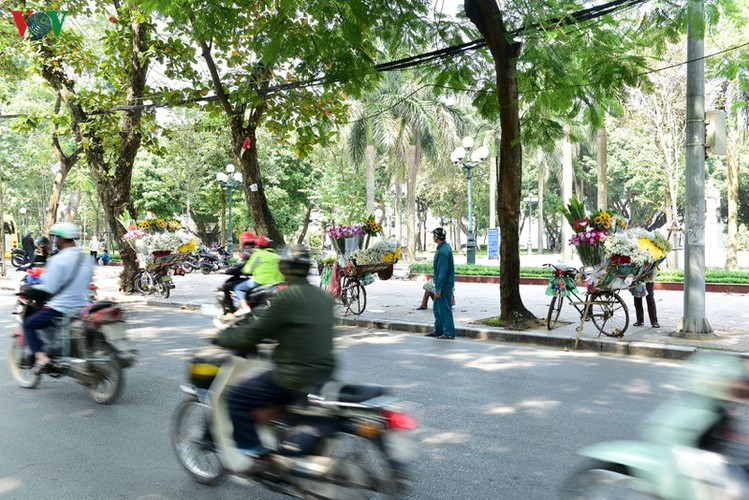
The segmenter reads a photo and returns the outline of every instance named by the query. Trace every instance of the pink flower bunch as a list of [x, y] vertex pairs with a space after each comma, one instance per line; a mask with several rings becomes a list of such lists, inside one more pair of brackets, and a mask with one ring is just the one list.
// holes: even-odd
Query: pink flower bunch
[[134, 229], [129, 231], [123, 236], [124, 241], [125, 240], [133, 240], [144, 237], [148, 234], [144, 231], [136, 229]]
[[357, 236], [363, 236], [367, 233], [362, 225], [352, 224], [354, 225], [346, 226], [341, 225], [329, 228], [325, 231], [333, 238], [347, 238]]
[[583, 233], [578, 233], [572, 236], [569, 242], [572, 245], [577, 246], [583, 243], [593, 246], [604, 241], [607, 235], [605, 231], [600, 230], [596, 229], [592, 229], [587, 231]]

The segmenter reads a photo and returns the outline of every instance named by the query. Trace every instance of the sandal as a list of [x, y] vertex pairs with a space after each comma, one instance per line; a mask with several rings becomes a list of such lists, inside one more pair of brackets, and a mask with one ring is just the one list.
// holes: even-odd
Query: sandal
[[427, 308], [428, 307], [419, 306], [421, 307], [416, 308], [416, 310], [426, 310]]
[[43, 363], [37, 362], [35, 362], [31, 369], [32, 373], [35, 375], [39, 375], [45, 372], [45, 369], [51, 364], [51, 360]]

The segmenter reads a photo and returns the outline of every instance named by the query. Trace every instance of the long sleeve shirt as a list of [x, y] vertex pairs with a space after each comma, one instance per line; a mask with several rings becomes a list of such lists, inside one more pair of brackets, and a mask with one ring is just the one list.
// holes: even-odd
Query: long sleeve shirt
[[433, 265], [433, 270], [434, 294], [442, 294], [442, 288], [446, 285], [454, 288], [455, 277], [454, 279], [454, 265], [452, 249], [447, 243], [443, 241], [438, 246], [434, 256]]
[[[88, 301], [87, 296], [93, 273], [93, 267], [92, 260], [88, 254], [84, 254], [78, 246], [65, 248], [49, 258], [45, 271], [41, 277], [41, 285], [44, 290], [55, 295], [46, 305], [52, 309], [65, 313], [74, 312], [84, 306]], [[69, 284], [63, 289], [61, 288], [70, 280]]]
[[335, 361], [333, 353], [333, 301], [328, 295], [306, 281], [302, 280], [291, 284], [288, 288], [280, 291], [274, 296], [269, 307], [258, 312], [256, 320], [240, 326], [223, 330], [215, 341], [219, 345], [235, 350], [246, 351], [264, 339], [277, 339], [278, 343], [272, 357], [275, 367], [273, 374], [275, 381], [284, 388], [297, 390], [314, 383], [324, 382], [332, 376], [335, 368]]

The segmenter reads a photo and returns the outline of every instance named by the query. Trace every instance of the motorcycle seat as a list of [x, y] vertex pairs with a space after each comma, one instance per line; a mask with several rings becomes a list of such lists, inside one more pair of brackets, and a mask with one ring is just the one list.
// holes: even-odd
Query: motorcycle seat
[[322, 387], [321, 396], [327, 401], [336, 401], [344, 403], [360, 403], [385, 395], [389, 390], [384, 386], [373, 384], [342, 384], [339, 382], [328, 382]]

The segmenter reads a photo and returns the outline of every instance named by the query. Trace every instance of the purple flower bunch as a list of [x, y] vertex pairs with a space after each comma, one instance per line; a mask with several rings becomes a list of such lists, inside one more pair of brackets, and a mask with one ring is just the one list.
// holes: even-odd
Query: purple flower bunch
[[349, 226], [342, 225], [330, 227], [325, 231], [333, 238], [348, 238], [356, 236], [364, 236], [366, 232], [363, 226], [357, 224], [353, 224]]
[[601, 243], [606, 239], [607, 233], [604, 231], [597, 229], [592, 229], [585, 232], [576, 233], [571, 237], [569, 242], [571, 245], [578, 246], [581, 244], [585, 243], [591, 246]]

